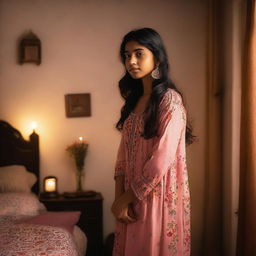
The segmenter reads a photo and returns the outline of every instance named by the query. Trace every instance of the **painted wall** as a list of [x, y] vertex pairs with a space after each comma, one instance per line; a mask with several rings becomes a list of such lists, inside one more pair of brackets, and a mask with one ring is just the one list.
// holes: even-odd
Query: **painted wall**
[[[31, 132], [30, 123], [35, 120], [38, 124], [37, 132], [40, 136], [41, 179], [48, 175], [56, 175], [59, 180], [59, 191], [73, 191], [75, 187], [74, 165], [65, 151], [66, 146], [74, 142], [80, 135], [89, 141], [89, 150], [85, 164], [84, 189], [91, 189], [102, 192], [104, 199], [104, 236], [114, 230], [114, 218], [109, 210], [114, 196], [114, 188], [113, 171], [120, 135], [115, 126], [123, 103], [119, 93], [117, 84], [124, 72], [118, 56], [118, 52], [122, 37], [132, 29], [145, 26], [155, 28], [162, 35], [169, 55], [172, 77], [177, 86], [184, 94], [187, 106], [194, 129], [199, 141], [187, 148], [187, 154], [192, 202], [192, 245], [193, 255], [199, 255], [200, 245], [202, 237], [203, 212], [205, 131], [206, 53], [206, 41], [207, 1], [197, 0], [186, 1], [174, 0], [170, 1], [160, 0], [123, 1], [113, 0], [72, 0], [0, 0], [0, 118], [8, 121], [26, 136]], [[42, 40], [42, 64], [38, 66], [31, 64], [17, 65], [17, 50], [18, 40], [23, 33], [30, 29]], [[64, 97], [66, 93], [91, 93], [92, 107], [92, 116], [87, 118], [65, 118]]]

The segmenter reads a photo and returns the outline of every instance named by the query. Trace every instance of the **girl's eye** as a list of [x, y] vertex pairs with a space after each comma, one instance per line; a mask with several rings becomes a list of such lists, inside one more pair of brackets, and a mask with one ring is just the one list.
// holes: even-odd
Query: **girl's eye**
[[124, 54], [125, 58], [126, 59], [130, 57], [130, 55], [126, 53]]
[[136, 55], [137, 57], [141, 57], [143, 55], [142, 52], [137, 52]]

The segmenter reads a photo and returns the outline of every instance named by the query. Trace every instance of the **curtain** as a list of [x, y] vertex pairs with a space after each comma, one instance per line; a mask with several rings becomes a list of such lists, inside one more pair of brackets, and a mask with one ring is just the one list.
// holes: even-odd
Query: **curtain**
[[220, 56], [219, 41], [220, 43], [220, 18], [219, 16], [221, 1], [215, 0], [208, 0], [208, 44], [207, 54], [208, 52], [207, 61], [207, 93], [206, 98], [207, 112], [207, 148], [205, 174], [206, 179], [205, 181], [204, 224], [202, 250], [201, 256], [220, 256], [222, 252], [222, 202], [223, 195], [222, 186], [223, 181], [222, 172], [222, 119], [221, 115], [222, 111], [222, 101], [223, 97], [221, 84], [219, 80]]
[[244, 256], [256, 255], [256, 33], [255, 22], [256, 18], [255, 5], [255, 0], [247, 0], [246, 32], [243, 65], [241, 111], [241, 131], [240, 166], [240, 176], [239, 199], [238, 221], [237, 244], [237, 256]]

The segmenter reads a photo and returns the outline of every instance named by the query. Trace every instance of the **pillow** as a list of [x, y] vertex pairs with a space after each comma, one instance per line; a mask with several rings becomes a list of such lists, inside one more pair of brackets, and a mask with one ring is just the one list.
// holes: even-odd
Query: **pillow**
[[30, 192], [32, 187], [35, 183], [37, 179], [35, 175], [35, 174], [32, 173], [27, 171], [25, 167], [20, 165], [10, 165], [12, 166], [8, 166], [0, 167], [0, 192]]
[[78, 221], [80, 217], [81, 213], [80, 211], [60, 212], [51, 212], [49, 211], [28, 219], [25, 219], [17, 221], [16, 223], [24, 223], [40, 225], [44, 225], [51, 226], [60, 227], [65, 229], [72, 234], [75, 225]]
[[10, 192], [8, 193], [0, 193], [0, 215], [27, 215], [32, 216], [37, 215], [44, 210], [45, 210], [45, 206], [39, 201], [35, 194], [22, 192], [20, 193]]

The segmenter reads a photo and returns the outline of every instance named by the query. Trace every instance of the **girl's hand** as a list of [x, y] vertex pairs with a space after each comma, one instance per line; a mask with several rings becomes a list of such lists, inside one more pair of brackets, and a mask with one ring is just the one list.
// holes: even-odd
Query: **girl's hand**
[[129, 208], [129, 203], [126, 197], [125, 193], [115, 200], [111, 208], [112, 212], [116, 218], [118, 220], [122, 222], [127, 224], [132, 223], [136, 221], [136, 219], [128, 214]]
[[129, 209], [127, 205], [125, 208], [124, 207], [121, 211], [117, 212], [116, 213], [114, 208], [112, 211], [115, 216], [117, 220], [125, 224], [129, 224], [135, 222], [136, 220], [136, 219], [130, 216], [129, 215], [128, 213]]

